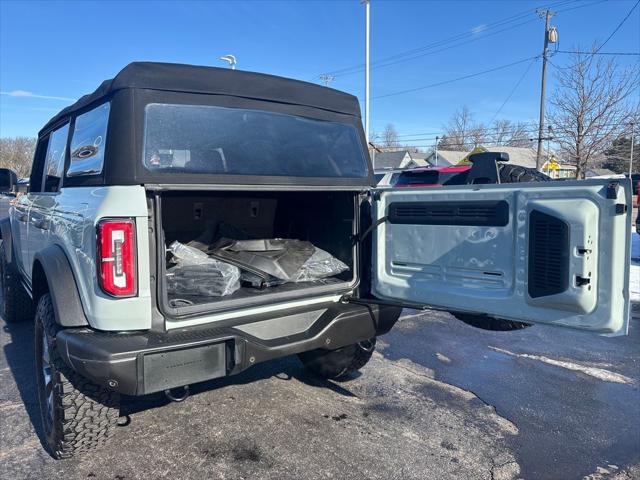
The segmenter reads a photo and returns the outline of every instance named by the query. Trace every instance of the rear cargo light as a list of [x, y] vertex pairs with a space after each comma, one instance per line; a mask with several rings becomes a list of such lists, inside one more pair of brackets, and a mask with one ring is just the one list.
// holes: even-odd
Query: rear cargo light
[[133, 219], [107, 219], [99, 222], [97, 229], [97, 257], [98, 279], [102, 290], [107, 294], [118, 297], [127, 297], [136, 295], [137, 286], [136, 275], [135, 223]]

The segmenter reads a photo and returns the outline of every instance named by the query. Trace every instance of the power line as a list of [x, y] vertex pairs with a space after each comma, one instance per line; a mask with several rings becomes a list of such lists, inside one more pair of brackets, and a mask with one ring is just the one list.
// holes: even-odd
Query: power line
[[[469, 131], [471, 131], [486, 135], [497, 134], [512, 135], [517, 133], [521, 133], [530, 135], [534, 135], [538, 129], [537, 124], [533, 124], [528, 128], [523, 128], [515, 126], [511, 128], [500, 130], [500, 126], [496, 127], [474, 128]], [[400, 141], [404, 143], [436, 141], [436, 137], [430, 136], [409, 139], [407, 138], [402, 138], [402, 135], [398, 135]], [[599, 127], [628, 127], [628, 122], [626, 118], [615, 122], [598, 124]], [[574, 125], [554, 123], [550, 125], [556, 132], [555, 138], [558, 138], [563, 135], [559, 130], [571, 128]], [[443, 131], [430, 133], [429, 135], [437, 135], [437, 138], [441, 140], [447, 133]]]
[[[468, 141], [466, 142], [458, 142], [454, 143], [444, 142], [447, 147], [477, 146], [494, 147], [498, 148], [501, 147], [510, 147], [510, 145], [492, 145], [493, 142], [489, 141], [485, 142]], [[415, 145], [415, 144], [398, 147], [393, 151], [402, 151], [407, 149], [405, 148], [431, 148], [435, 145], [432, 143], [426, 143]], [[568, 135], [555, 135], [551, 137], [551, 141], [564, 140], [571, 140], [575, 137]], [[537, 138], [531, 138], [527, 139], [519, 139], [522, 141], [528, 141], [533, 144], [533, 142], [537, 140]], [[589, 133], [581, 135], [584, 137], [597, 136], [597, 133]], [[509, 143], [512, 140], [506, 140], [505, 143]], [[520, 148], [533, 148], [531, 147], [517, 147]]]
[[[433, 142], [435, 142], [437, 138], [426, 138], [422, 139], [417, 139], [409, 142], [400, 140], [406, 147], [417, 147], [422, 146], [426, 147], [433, 146]], [[499, 141], [505, 142], [509, 142], [527, 140], [532, 141], [537, 140], [536, 132], [521, 132], [524, 134], [530, 134], [525, 137], [509, 138], [509, 134], [505, 133], [506, 138]], [[572, 139], [576, 136], [565, 133], [555, 133], [551, 135], [551, 140]], [[597, 132], [581, 134], [581, 136], [596, 136], [600, 134]], [[485, 138], [484, 142], [495, 142], [500, 140]], [[620, 129], [619, 134], [624, 133], [625, 129]], [[438, 142], [439, 141], [443, 140], [443, 137], [437, 137]], [[466, 143], [474, 143], [474, 141], [470, 141]]]
[[456, 78], [435, 83], [410, 89], [403, 90], [373, 97], [372, 100], [373, 100], [410, 93], [451, 83], [471, 78], [504, 69], [541, 57], [538, 55], [532, 57], [528, 57], [514, 62], [489, 69], [477, 72]]
[[[392, 57], [372, 63], [371, 69], [376, 69], [383, 68], [435, 54], [472, 43], [516, 28], [535, 21], [537, 19], [533, 18], [517, 24], [485, 35], [480, 36], [474, 35], [475, 38], [457, 43], [435, 50], [427, 51], [409, 56], [396, 56]], [[350, 70], [342, 72], [337, 71], [331, 72], [337, 76], [344, 76], [358, 73], [364, 69], [364, 65], [359, 67], [354, 67]], [[439, 44], [430, 48], [435, 48], [442, 45], [446, 45], [450, 42], [438, 42]]]
[[[389, 65], [416, 58], [433, 53], [437, 53], [454, 47], [463, 45], [511, 29], [535, 21], [535, 18], [528, 19], [511, 27], [488, 34], [483, 33], [508, 24], [522, 20], [532, 13], [529, 9], [500, 20], [484, 25], [480, 32], [474, 32], [473, 29], [452, 36], [426, 45], [394, 54], [394, 55], [382, 58], [371, 63], [371, 68], [377, 68], [386, 65], [390, 61]], [[364, 64], [360, 64], [339, 69], [327, 72], [334, 75], [345, 75], [356, 73], [364, 68]], [[421, 55], [416, 55], [423, 52], [464, 39], [473, 36], [473, 40], [465, 42], [433, 52], [429, 52]], [[555, 6], [560, 6], [575, 3], [579, 0], [564, 0], [552, 4]], [[406, 59], [402, 58], [407, 56], [411, 57]], [[606, 0], [600, 0], [600, 3]]]
[[622, 20], [616, 27], [606, 40], [596, 49], [594, 53], [598, 53], [617, 32], [622, 26], [630, 16], [638, 5], [640, 4], [640, 0], [638, 0], [623, 19]]
[[[517, 130], [521, 127], [529, 127], [530, 130], [538, 130], [538, 121], [530, 120], [532, 121], [522, 121], [512, 125], [512, 128], [507, 130]], [[418, 132], [407, 134], [398, 134], [397, 137], [418, 136], [440, 135], [446, 133], [446, 129], [445, 128], [431, 132]], [[623, 114], [617, 118], [613, 118], [610, 122], [601, 124], [604, 126], [621, 125], [628, 121], [628, 114]], [[502, 129], [500, 125], [496, 125], [492, 126], [485, 126], [473, 129], [475, 130], [488, 132], [489, 131]], [[563, 126], [570, 126], [570, 124], [561, 124], [556, 122], [552, 125]]]
[[[527, 9], [516, 14], [488, 24], [484, 26], [480, 32], [466, 31], [438, 41], [419, 47], [401, 52], [372, 62], [370, 68], [381, 68], [410, 60], [437, 53], [460, 46], [513, 29], [536, 20], [535, 18], [523, 20], [532, 13], [532, 9]], [[359, 64], [350, 67], [346, 67], [327, 72], [332, 75], [341, 76], [353, 74], [363, 70], [365, 65]], [[580, 3], [576, 6], [561, 9], [557, 12], [563, 12], [588, 7], [608, 1], [606, 0], [599, 0], [591, 3]], [[578, 0], [564, 0], [550, 4], [549, 8], [555, 8], [578, 3]], [[513, 23], [514, 22], [521, 22], [506, 28], [486, 34], [482, 33]], [[463, 40], [470, 37], [474, 37], [472, 39], [442, 48], [435, 51], [428, 51], [439, 47]], [[316, 80], [320, 75], [316, 75], [310, 80]]]
[[[424, 46], [415, 48], [394, 54], [394, 55], [382, 58], [371, 63], [372, 67], [385, 62], [398, 59], [400, 57], [414, 55], [418, 53], [445, 45], [452, 42], [464, 39], [471, 36], [478, 38], [477, 34], [470, 31], [466, 31], [447, 38], [434, 42], [428, 44]], [[519, 20], [531, 12], [527, 10], [495, 22], [488, 24], [483, 31], [487, 31], [498, 26], [501, 26]], [[351, 70], [360, 70], [364, 68], [364, 64], [359, 64], [354, 66], [334, 70], [329, 72], [330, 74], [341, 75], [348, 73], [355, 73]]]
[[640, 56], [640, 52], [603, 52], [573, 51], [557, 50], [553, 53], [573, 54], [590, 55], [601, 55], [622, 56]]
[[323, 82], [325, 86], [328, 86], [330, 82], [334, 80], [335, 78], [335, 76], [328, 74], [323, 74], [319, 77], [322, 82]]
[[505, 106], [509, 101], [524, 79], [535, 62], [536, 64], [537, 56], [531, 60], [531, 61], [527, 67], [524, 72], [506, 98], [500, 107], [493, 116], [489, 122], [491, 124], [500, 113]]

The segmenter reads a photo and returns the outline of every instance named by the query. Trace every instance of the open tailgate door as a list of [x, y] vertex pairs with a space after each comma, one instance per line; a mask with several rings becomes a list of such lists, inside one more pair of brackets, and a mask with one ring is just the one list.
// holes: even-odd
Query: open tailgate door
[[438, 188], [411, 189], [403, 188], [380, 190], [378, 199], [373, 202], [373, 221], [381, 222], [374, 235], [372, 293], [378, 298], [412, 307], [429, 306], [462, 312], [475, 312], [511, 320], [571, 327], [606, 334], [626, 334], [629, 314], [629, 286], [631, 219], [631, 185], [628, 179], [599, 179], [581, 181], [480, 185]]

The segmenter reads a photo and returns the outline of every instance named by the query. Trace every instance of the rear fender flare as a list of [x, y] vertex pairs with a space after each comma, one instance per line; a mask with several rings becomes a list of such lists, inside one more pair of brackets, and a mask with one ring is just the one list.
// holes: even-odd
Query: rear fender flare
[[58, 324], [64, 327], [72, 327], [89, 326], [84, 313], [76, 281], [69, 261], [63, 249], [58, 245], [51, 245], [36, 253], [34, 260], [32, 280], [32, 286], [34, 302], [37, 302], [40, 296], [47, 291], [50, 293], [55, 314], [55, 319]]

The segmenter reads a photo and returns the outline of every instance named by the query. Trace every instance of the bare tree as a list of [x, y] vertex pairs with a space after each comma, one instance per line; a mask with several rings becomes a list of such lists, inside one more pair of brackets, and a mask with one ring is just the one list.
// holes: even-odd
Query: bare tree
[[575, 164], [577, 178], [583, 178], [588, 165], [598, 156], [600, 156], [625, 127], [638, 109], [638, 105], [631, 105], [632, 95], [638, 86], [638, 71], [632, 68], [626, 69], [619, 68], [615, 60], [606, 60], [591, 54], [574, 54], [570, 67], [559, 69], [557, 76], [558, 85], [550, 99], [549, 121], [553, 128], [555, 140], [564, 154], [565, 158]]
[[482, 145], [487, 143], [487, 128], [483, 123], [479, 123], [472, 126], [469, 132], [470, 142], [468, 146], [470, 150], [477, 146]]
[[491, 143], [498, 145], [527, 148], [531, 146], [530, 137], [526, 124], [519, 122], [514, 123], [506, 119], [499, 119], [494, 122], [490, 130]]
[[470, 110], [467, 106], [463, 106], [453, 114], [449, 122], [444, 129], [445, 133], [439, 143], [439, 148], [446, 150], [463, 151], [470, 151], [477, 143], [479, 132], [476, 124], [474, 127], [473, 116]]
[[398, 139], [398, 135], [397, 131], [395, 127], [392, 123], [386, 124], [386, 126], [381, 135], [381, 140], [383, 148], [391, 149], [394, 148], [398, 148], [400, 145]]
[[30, 171], [36, 144], [36, 139], [25, 137], [16, 137], [14, 138], [0, 138], [0, 167], [13, 169], [19, 177], [27, 177]]

